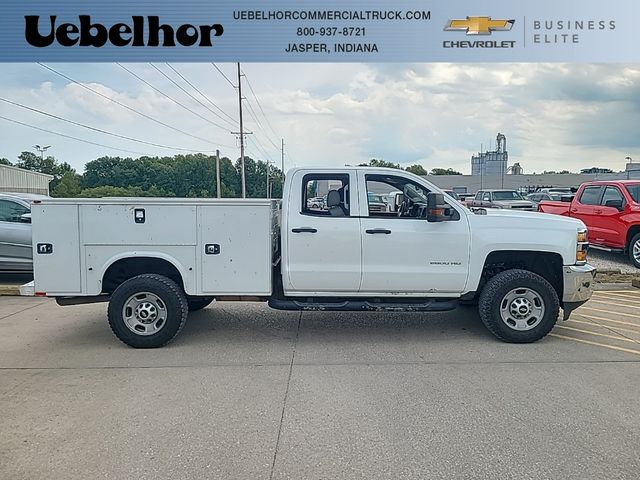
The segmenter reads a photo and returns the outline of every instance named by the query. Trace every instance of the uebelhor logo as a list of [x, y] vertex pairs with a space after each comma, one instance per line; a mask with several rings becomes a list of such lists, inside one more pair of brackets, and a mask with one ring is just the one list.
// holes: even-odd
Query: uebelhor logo
[[[183, 46], [189, 46], [212, 47], [212, 36], [217, 37], [222, 35], [224, 31], [222, 25], [218, 24], [196, 26], [189, 24], [184, 24], [175, 28], [171, 25], [161, 24], [158, 16], [131, 16], [132, 24], [118, 23], [108, 27], [99, 23], [92, 23], [89, 15], [78, 15], [79, 26], [73, 23], [62, 23], [56, 27], [56, 15], [49, 16], [50, 25], [45, 27], [48, 31], [43, 34], [39, 28], [39, 15], [26, 15], [25, 20], [25, 39], [32, 46], [41, 48], [50, 46], [56, 41], [61, 45], [65, 47], [79, 46], [102, 47], [108, 42], [117, 47], [124, 47], [130, 45], [134, 47], [175, 47], [177, 43]], [[162, 42], [159, 41], [162, 32]]]

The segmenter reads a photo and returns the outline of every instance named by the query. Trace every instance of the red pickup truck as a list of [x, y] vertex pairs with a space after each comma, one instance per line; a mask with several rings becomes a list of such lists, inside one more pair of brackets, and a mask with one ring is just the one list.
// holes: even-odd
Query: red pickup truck
[[612, 251], [626, 252], [635, 266], [640, 268], [640, 181], [636, 180], [628, 181], [605, 181], [591, 182], [582, 184], [571, 202], [544, 201], [539, 204], [538, 211], [572, 217], [582, 220], [588, 228], [589, 242], [592, 247]]

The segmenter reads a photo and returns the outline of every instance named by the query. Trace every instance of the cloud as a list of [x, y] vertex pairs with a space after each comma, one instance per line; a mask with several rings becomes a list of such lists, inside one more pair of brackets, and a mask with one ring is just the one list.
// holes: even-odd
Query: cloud
[[[518, 161], [527, 172], [564, 168], [574, 170], [595, 165], [617, 169], [624, 168], [624, 156], [640, 157], [640, 136], [636, 134], [640, 119], [640, 68], [635, 65], [509, 64], [245, 64], [242, 68], [259, 99], [259, 105], [246, 85], [242, 92], [252, 108], [245, 108], [245, 126], [253, 132], [247, 153], [258, 158], [266, 156], [279, 164], [280, 138], [286, 139], [288, 165], [353, 165], [375, 157], [407, 165], [420, 162], [426, 168], [451, 167], [468, 172], [471, 154], [494, 145], [497, 132], [507, 135], [511, 163]], [[214, 143], [210, 145], [160, 126], [34, 65], [8, 65], [0, 79], [2, 96], [81, 122], [145, 140], [195, 149], [222, 147], [222, 154], [235, 158], [238, 154], [231, 131], [238, 127], [218, 128], [189, 112], [113, 64], [60, 65], [55, 67], [90, 87], [133, 108]], [[37, 139], [54, 145], [51, 152], [80, 170], [83, 164], [97, 156], [117, 153], [4, 123], [0, 132], [4, 156], [14, 158]], [[237, 92], [210, 64], [179, 64], [174, 66], [229, 116], [237, 119]], [[106, 137], [0, 104], [1, 114], [43, 127], [111, 145], [156, 154], [174, 153]], [[126, 66], [182, 104], [217, 123], [222, 121], [147, 65]], [[212, 106], [163, 65], [157, 65], [206, 105]], [[218, 64], [232, 82], [236, 82], [235, 65]]]

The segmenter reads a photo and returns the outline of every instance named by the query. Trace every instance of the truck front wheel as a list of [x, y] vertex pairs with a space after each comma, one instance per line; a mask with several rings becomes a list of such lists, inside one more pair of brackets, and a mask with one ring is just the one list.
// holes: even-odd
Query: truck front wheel
[[557, 293], [551, 284], [541, 276], [527, 270], [511, 269], [500, 273], [491, 278], [484, 287], [479, 298], [479, 312], [481, 319], [487, 328], [500, 340], [511, 343], [529, 343], [537, 341], [547, 335], [553, 328], [557, 320], [559, 312], [559, 301]]
[[114, 334], [124, 343], [135, 348], [154, 348], [163, 346], [169, 342], [179, 333], [186, 323], [188, 311], [188, 305], [186, 297], [182, 289], [172, 280], [164, 276], [155, 274], [143, 274], [127, 280], [117, 287], [111, 297], [108, 308], [108, 320]]

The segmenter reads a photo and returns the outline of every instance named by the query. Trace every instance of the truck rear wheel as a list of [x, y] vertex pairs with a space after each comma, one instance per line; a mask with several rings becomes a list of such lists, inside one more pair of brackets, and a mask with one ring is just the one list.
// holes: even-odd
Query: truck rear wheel
[[633, 237], [629, 243], [628, 249], [629, 257], [631, 261], [636, 268], [640, 268], [640, 232]]
[[547, 335], [553, 328], [557, 320], [559, 312], [559, 301], [556, 291], [548, 281], [539, 275], [526, 270], [512, 269], [497, 274], [488, 281], [481, 293], [479, 300], [479, 314], [486, 327], [500, 340], [511, 343], [529, 343], [537, 341]]
[[155, 274], [143, 274], [127, 280], [117, 287], [111, 297], [108, 308], [108, 320], [114, 334], [124, 343], [135, 348], [157, 348], [165, 345], [173, 339], [185, 325], [188, 312], [188, 305], [186, 297], [181, 288], [172, 280], [164, 276]]
[[188, 308], [189, 311], [197, 311], [202, 309], [206, 307], [214, 301], [214, 297], [209, 297], [187, 296]]

